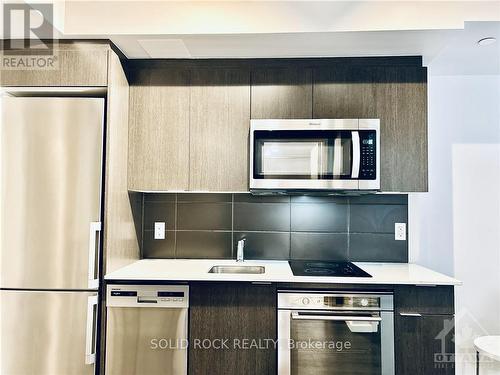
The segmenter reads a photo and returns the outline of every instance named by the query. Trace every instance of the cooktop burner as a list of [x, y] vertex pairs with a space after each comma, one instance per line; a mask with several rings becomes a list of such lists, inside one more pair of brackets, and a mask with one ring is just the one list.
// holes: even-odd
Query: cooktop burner
[[357, 266], [350, 262], [334, 262], [312, 261], [289, 261], [290, 266], [294, 275], [297, 276], [327, 276], [361, 277], [372, 277], [370, 275]]

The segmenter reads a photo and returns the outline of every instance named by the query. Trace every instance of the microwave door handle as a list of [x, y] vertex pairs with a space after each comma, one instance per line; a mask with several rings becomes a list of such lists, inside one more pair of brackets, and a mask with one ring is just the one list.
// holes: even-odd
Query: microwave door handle
[[333, 151], [334, 149], [333, 162], [333, 175], [336, 176], [340, 176], [341, 172], [342, 162], [342, 149], [341, 138], [337, 136], [334, 140], [334, 146]]
[[308, 314], [306, 315], [302, 315], [297, 312], [292, 312], [291, 316], [293, 320], [312, 320], [335, 321], [347, 321], [378, 322], [382, 321], [382, 317], [371, 316], [373, 317], [355, 316], [351, 316], [329, 315], [312, 315]]
[[361, 158], [360, 140], [358, 131], [353, 131], [351, 132], [352, 136], [352, 148], [353, 152], [352, 167], [351, 179], [357, 179], [359, 178], [359, 174]]

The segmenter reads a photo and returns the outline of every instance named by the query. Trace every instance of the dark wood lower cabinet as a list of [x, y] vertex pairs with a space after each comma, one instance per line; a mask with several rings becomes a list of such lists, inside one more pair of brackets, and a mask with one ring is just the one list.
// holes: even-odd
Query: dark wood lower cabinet
[[398, 315], [395, 319], [395, 333], [396, 375], [449, 375], [454, 374], [454, 344], [452, 340], [454, 336], [454, 315], [432, 315], [410, 316], [402, 316]]
[[[263, 285], [242, 282], [234, 283], [195, 282], [190, 284], [189, 375], [215, 374], [220, 375], [277, 375], [277, 354], [272, 341], [277, 339], [277, 289], [292, 289], [305, 287], [309, 290], [318, 289], [311, 285], [269, 284]], [[455, 375], [454, 362], [454, 328], [453, 287], [436, 287], [394, 286], [395, 299], [394, 314], [395, 357], [396, 375]], [[368, 285], [364, 289], [360, 286], [341, 285], [327, 288], [333, 290], [369, 290], [373, 288]], [[311, 361], [312, 372], [315, 361]]]
[[214, 374], [221, 375], [273, 375], [277, 374], [276, 359], [276, 351], [273, 344], [270, 340], [276, 340], [277, 335], [276, 326], [276, 289], [274, 285], [261, 285], [249, 283], [210, 283], [191, 283], [190, 291], [189, 375], [198, 375]]

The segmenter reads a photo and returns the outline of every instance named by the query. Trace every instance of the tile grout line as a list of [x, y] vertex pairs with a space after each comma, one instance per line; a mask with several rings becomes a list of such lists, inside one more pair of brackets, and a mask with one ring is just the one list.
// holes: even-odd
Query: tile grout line
[[[247, 230], [243, 229], [238, 232], [253, 233], [283, 234], [293, 233], [296, 234], [304, 234], [327, 235], [346, 235], [350, 234], [373, 235], [394, 235], [394, 232], [366, 232], [358, 231], [360, 232], [350, 231], [351, 232], [343, 231], [318, 231], [310, 230], [302, 231], [298, 230], [292, 231], [285, 230], [281, 231], [275, 230]], [[164, 232], [212, 232], [227, 233], [231, 233], [231, 229], [184, 229], [180, 230], [168, 229]], [[153, 233], [155, 229], [147, 230], [147, 229], [143, 232], [149, 233]]]

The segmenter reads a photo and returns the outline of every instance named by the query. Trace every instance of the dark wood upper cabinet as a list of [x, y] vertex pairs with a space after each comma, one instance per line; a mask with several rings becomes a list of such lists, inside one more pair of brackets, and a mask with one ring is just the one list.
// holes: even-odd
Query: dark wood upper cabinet
[[364, 67], [354, 66], [335, 66], [331, 67], [314, 69], [313, 98], [314, 96], [313, 109], [313, 118], [330, 118], [334, 119], [353, 118], [376, 118], [376, 104], [375, 100], [376, 88], [373, 75], [373, 69]]
[[189, 178], [189, 190], [226, 191], [248, 191], [248, 145], [250, 114], [250, 74], [248, 69], [229, 69], [196, 69], [192, 71], [190, 95]]
[[329, 59], [282, 59], [149, 61], [129, 62], [130, 98], [130, 125], [129, 188], [135, 190], [248, 191], [248, 140], [250, 119], [347, 118], [379, 118], [381, 122], [381, 192], [412, 192], [427, 191], [427, 71], [418, 58], [333, 58]]
[[[276, 315], [276, 290], [275, 285], [257, 285], [249, 283], [229, 283], [190, 283], [189, 340], [189, 375], [196, 375], [214, 374], [223, 375], [276, 375], [277, 371], [276, 362], [276, 351], [270, 341], [264, 340], [276, 340], [277, 336]], [[227, 346], [220, 349], [207, 347], [203, 347], [202, 340], [206, 340], [206, 346], [209, 342], [220, 344], [213, 339], [226, 339]], [[255, 343], [261, 343], [259, 348], [248, 348], [253, 339]], [[264, 342], [270, 343], [267, 348]], [[243, 339], [249, 340], [244, 344]]]
[[313, 118], [379, 118], [381, 123], [381, 191], [417, 192], [428, 190], [427, 175], [427, 71], [425, 67], [411, 66], [335, 66], [316, 68], [313, 74]]
[[270, 67], [269, 68], [253, 69], [251, 75], [251, 119], [307, 119], [312, 117], [312, 69], [308, 68], [296, 68]]

